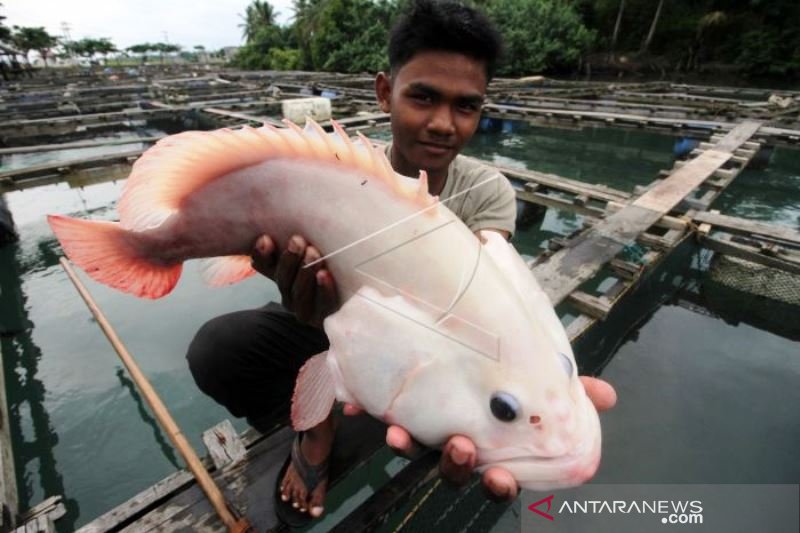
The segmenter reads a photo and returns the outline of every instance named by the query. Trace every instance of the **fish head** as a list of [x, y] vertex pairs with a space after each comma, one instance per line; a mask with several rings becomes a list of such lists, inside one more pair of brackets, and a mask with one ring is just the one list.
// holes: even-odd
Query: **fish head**
[[478, 469], [483, 470], [496, 466], [509, 470], [522, 488], [541, 490], [579, 485], [592, 477], [598, 468], [600, 458], [601, 432], [597, 411], [587, 396], [578, 375], [574, 357], [568, 343], [559, 347], [545, 339], [535, 343], [530, 335], [518, 333], [512, 336], [497, 360], [480, 354], [444, 336], [432, 337], [420, 342], [414, 337], [407, 339], [405, 345], [417, 353], [424, 353], [421, 364], [405, 380], [403, 394], [393, 403], [393, 413], [397, 418], [388, 422], [406, 426], [418, 440], [429, 445], [442, 445], [451, 435], [466, 435], [476, 444]]
[[[601, 445], [601, 434], [598, 414], [578, 378], [572, 354], [559, 351], [544, 353], [540, 351], [534, 359], [540, 363], [501, 368], [493, 374], [487, 374], [482, 390], [484, 416], [483, 423], [474, 428], [474, 438], [478, 454], [478, 463], [482, 471], [492, 467], [502, 467], [512, 474], [522, 488], [534, 490], [544, 490], [574, 486], [584, 483], [594, 475], [599, 465]], [[553, 364], [541, 364], [541, 359], [551, 359]]]

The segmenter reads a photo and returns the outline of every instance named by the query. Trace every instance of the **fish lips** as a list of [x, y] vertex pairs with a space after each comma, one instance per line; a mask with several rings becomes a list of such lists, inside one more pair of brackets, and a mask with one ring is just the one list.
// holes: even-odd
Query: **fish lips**
[[514, 447], [490, 450], [480, 450], [478, 455], [481, 465], [479, 469], [483, 471], [492, 467], [500, 467], [510, 472], [522, 489], [533, 490], [547, 490], [573, 487], [584, 483], [593, 477], [599, 467], [601, 452], [601, 435], [599, 419], [596, 411], [593, 407], [587, 412], [580, 432], [587, 436], [562, 454], [550, 456], [537, 455], [529, 449]]

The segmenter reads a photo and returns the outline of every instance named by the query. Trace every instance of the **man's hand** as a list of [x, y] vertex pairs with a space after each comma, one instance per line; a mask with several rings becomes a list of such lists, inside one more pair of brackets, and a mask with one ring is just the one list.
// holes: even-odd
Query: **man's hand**
[[[442, 477], [456, 485], [465, 485], [471, 476], [475, 466], [477, 455], [474, 443], [468, 438], [462, 435], [455, 435], [449, 439], [443, 448], [439, 467]], [[501, 467], [491, 467], [482, 474], [482, 483], [491, 498], [497, 501], [513, 500], [517, 495], [519, 488], [512, 474]], [[584, 376], [580, 376], [586, 392], [598, 411], [604, 411], [613, 407], [617, 399], [616, 392], [610, 384], [600, 379]], [[387, 430], [386, 443], [397, 453], [404, 456], [413, 456], [420, 447], [406, 430], [398, 426], [390, 426]], [[348, 415], [360, 413], [360, 409], [354, 406], [346, 405], [344, 411]]]
[[327, 316], [335, 311], [338, 302], [334, 280], [322, 261], [309, 268], [302, 267], [319, 259], [321, 255], [317, 249], [309, 244], [303, 237], [296, 235], [289, 238], [287, 250], [280, 253], [272, 239], [268, 235], [263, 235], [256, 240], [252, 254], [252, 265], [255, 270], [275, 281], [281, 293], [283, 306], [296, 314], [298, 320], [319, 327]]

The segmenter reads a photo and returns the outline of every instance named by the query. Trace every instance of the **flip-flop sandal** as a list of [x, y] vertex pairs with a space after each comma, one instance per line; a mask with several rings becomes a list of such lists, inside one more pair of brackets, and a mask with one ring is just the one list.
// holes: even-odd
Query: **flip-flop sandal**
[[293, 506], [291, 500], [284, 502], [281, 498], [281, 483], [284, 478], [290, 463], [294, 465], [295, 470], [299, 475], [309, 494], [323, 481], [328, 478], [328, 459], [317, 465], [310, 465], [302, 454], [300, 446], [303, 433], [299, 432], [295, 437], [290, 456], [286, 460], [281, 469], [276, 480], [274, 495], [275, 512], [279, 519], [288, 526], [298, 528], [306, 525], [315, 518], [306, 512], [301, 512]]

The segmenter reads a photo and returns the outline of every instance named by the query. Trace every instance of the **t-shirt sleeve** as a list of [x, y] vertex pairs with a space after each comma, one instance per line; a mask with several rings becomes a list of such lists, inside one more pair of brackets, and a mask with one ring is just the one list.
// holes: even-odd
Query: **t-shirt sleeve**
[[470, 216], [464, 221], [470, 230], [474, 232], [485, 229], [503, 230], [513, 234], [515, 229], [516, 213], [516, 194], [508, 179], [503, 175], [492, 169], [486, 169], [485, 176], [499, 175], [498, 179], [494, 180], [489, 187], [480, 187], [481, 194], [476, 199], [476, 208]]

